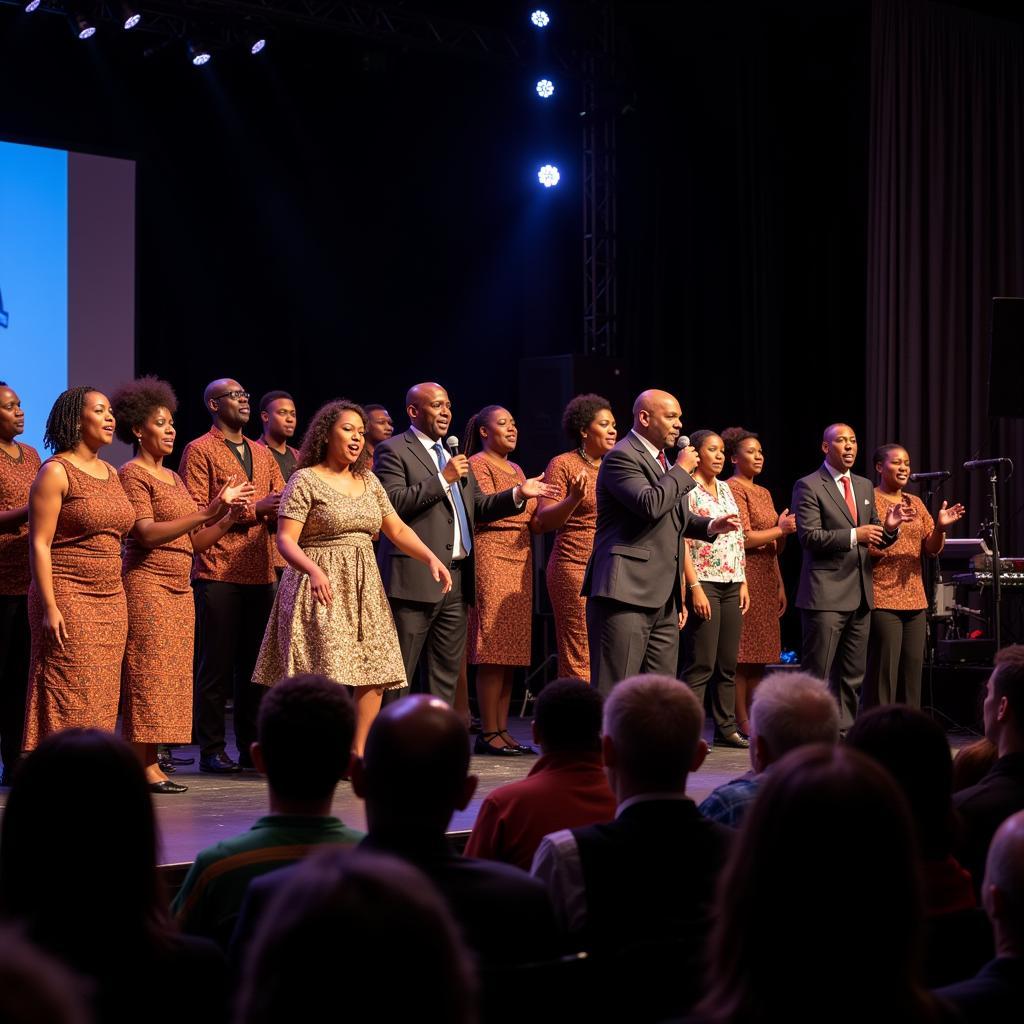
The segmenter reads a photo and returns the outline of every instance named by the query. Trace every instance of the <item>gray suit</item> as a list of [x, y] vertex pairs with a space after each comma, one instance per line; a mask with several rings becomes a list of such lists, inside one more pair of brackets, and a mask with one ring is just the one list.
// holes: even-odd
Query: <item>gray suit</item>
[[592, 685], [607, 693], [619, 681], [643, 671], [676, 676], [678, 667], [678, 613], [682, 606], [681, 571], [683, 536], [708, 541], [709, 518], [690, 515], [685, 496], [696, 484], [686, 471], [675, 465], [665, 472], [631, 431], [603, 458], [597, 481], [597, 522], [593, 550], [585, 572], [582, 594], [586, 598]]
[[[875, 508], [873, 485], [868, 479], [851, 474], [851, 482], [857, 514], [855, 521], [827, 465], [795, 483], [791, 506], [797, 518], [797, 533], [803, 556], [796, 606], [801, 609], [803, 632], [802, 669], [827, 681], [840, 706], [841, 728], [848, 728], [856, 716], [859, 694], [864, 677], [871, 610], [873, 606], [872, 568], [867, 545], [850, 545], [850, 530], [858, 526], [880, 523]], [[897, 535], [884, 533], [881, 548], [894, 542]]]
[[[466, 605], [475, 602], [475, 572], [474, 551], [458, 562], [453, 562], [455, 510], [438, 475], [438, 468], [416, 434], [410, 429], [375, 446], [374, 469], [398, 514], [442, 563], [451, 567], [453, 587], [446, 596], [423, 563], [397, 550], [382, 534], [378, 547], [377, 558], [382, 580], [392, 608], [408, 681], [411, 686], [422, 651], [426, 646], [428, 692], [452, 703], [466, 642]], [[475, 521], [490, 522], [517, 513], [512, 489], [493, 495], [480, 493], [471, 470], [462, 483], [462, 495], [471, 532]]]

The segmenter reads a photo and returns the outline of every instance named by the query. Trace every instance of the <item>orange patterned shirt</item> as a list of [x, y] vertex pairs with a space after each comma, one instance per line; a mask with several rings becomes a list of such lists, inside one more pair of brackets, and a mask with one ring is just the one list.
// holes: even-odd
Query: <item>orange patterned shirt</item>
[[[924, 541], [934, 530], [934, 521], [920, 498], [915, 495], [906, 494], [917, 511], [917, 517], [901, 524], [897, 541], [883, 549], [870, 548], [870, 554], [874, 557], [873, 578], [874, 606], [884, 610], [920, 610], [928, 607], [922, 576], [921, 559]], [[888, 497], [875, 488], [876, 515], [883, 521], [897, 501]]]
[[[30, 582], [28, 528], [27, 519], [16, 526], [0, 527], [0, 595], [27, 595]], [[21, 451], [20, 458], [14, 459], [0, 449], [0, 510], [8, 511], [27, 505], [31, 485], [41, 465], [40, 457], [34, 448], [16, 441]]]
[[[250, 504], [241, 517], [222, 538], [205, 551], [194, 555], [193, 578], [245, 584], [266, 584], [275, 582], [272, 541], [265, 522], [256, 518], [254, 507]], [[231, 477], [239, 479], [244, 475], [242, 464], [229, 448], [224, 434], [214, 426], [210, 431], [188, 444], [182, 454], [179, 473], [199, 508], [207, 506]], [[265, 446], [246, 440], [251, 459], [252, 472], [251, 480], [255, 488], [254, 501], [259, 501], [274, 491], [283, 491], [284, 481], [276, 462]]]

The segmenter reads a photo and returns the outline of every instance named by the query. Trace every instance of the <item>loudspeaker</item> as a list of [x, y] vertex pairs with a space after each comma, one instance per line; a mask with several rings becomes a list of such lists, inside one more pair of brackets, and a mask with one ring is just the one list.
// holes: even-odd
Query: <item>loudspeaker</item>
[[994, 297], [992, 301], [988, 403], [988, 413], [990, 417], [1024, 417], [1024, 298]]

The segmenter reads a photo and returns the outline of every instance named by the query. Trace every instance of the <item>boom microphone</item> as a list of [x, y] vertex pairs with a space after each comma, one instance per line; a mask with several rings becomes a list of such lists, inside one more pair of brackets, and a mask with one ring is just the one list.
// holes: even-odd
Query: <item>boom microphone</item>
[[1012, 468], [1012, 460], [1005, 457], [999, 457], [995, 458], [966, 461], [963, 465], [964, 470], [972, 471], [991, 467], [1003, 464], [1007, 464]]
[[944, 470], [929, 472], [919, 472], [911, 473], [908, 480], [912, 482], [932, 480], [943, 481], [951, 477], [952, 471]]

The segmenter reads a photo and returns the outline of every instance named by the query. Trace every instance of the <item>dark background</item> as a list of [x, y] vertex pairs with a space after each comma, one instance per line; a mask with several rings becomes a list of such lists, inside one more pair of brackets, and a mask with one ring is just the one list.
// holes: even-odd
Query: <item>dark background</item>
[[[439, 379], [451, 392], [457, 426], [484, 403], [524, 407], [519, 360], [582, 349], [580, 83], [554, 73], [559, 92], [547, 106], [533, 94], [534, 71], [551, 69], [523, 21], [529, 5], [437, 3], [418, 6], [509, 26], [538, 47], [536, 66], [523, 68], [310, 31], [278, 32], [261, 58], [219, 52], [209, 66], [195, 70], [174, 45], [143, 57], [159, 40], [106, 31], [82, 45], [58, 17], [25, 17], [18, 8], [0, 6], [0, 137], [132, 157], [138, 161], [137, 372], [165, 376], [178, 390], [181, 443], [206, 429], [201, 390], [212, 377], [234, 376], [257, 397], [272, 387], [292, 391], [304, 421], [322, 401], [338, 395], [387, 404], [401, 429], [404, 390], [419, 379]], [[680, 396], [687, 430], [740, 424], [760, 431], [766, 454], [765, 482], [783, 509], [795, 479], [819, 465], [821, 428], [843, 419], [862, 432], [861, 471], [867, 472], [865, 449], [869, 89], [871, 5], [867, 0], [740, 2], [617, 4], [617, 76], [611, 95], [619, 130], [619, 351], [626, 364], [627, 393], [657, 385]], [[551, 4], [568, 51], [589, 4]], [[535, 168], [550, 159], [564, 172], [561, 187], [547, 191], [536, 185]], [[1011, 5], [973, 4], [998, 15], [1015, 16]], [[783, 564], [791, 577], [799, 554], [791, 543]], [[795, 619], [786, 624], [786, 641], [798, 642]], [[615, 408], [621, 429], [628, 427], [629, 409]]]

